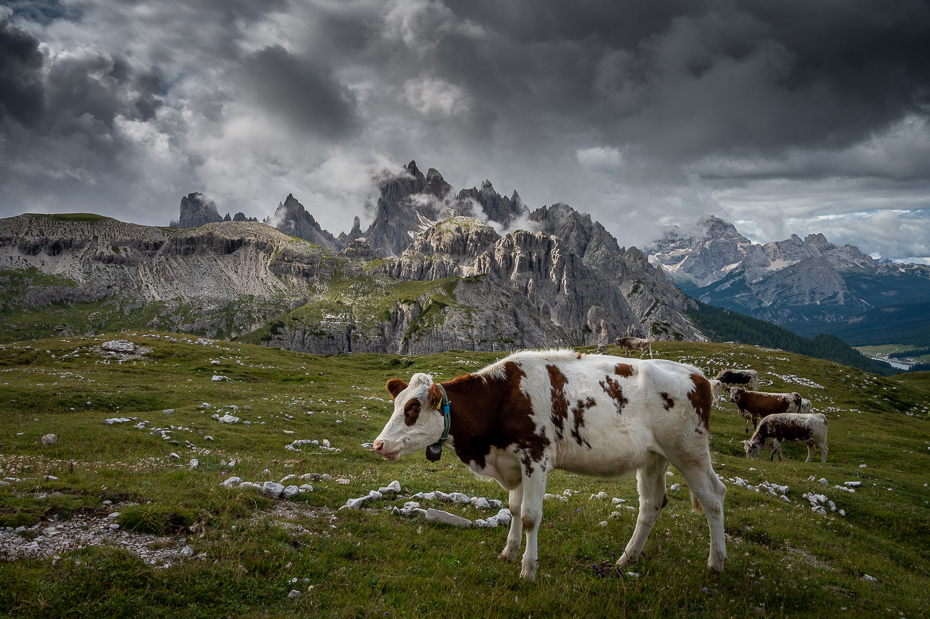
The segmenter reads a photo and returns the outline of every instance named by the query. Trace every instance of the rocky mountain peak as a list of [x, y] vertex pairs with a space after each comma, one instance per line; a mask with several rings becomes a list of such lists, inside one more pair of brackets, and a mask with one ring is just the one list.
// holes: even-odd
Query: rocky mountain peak
[[176, 222], [172, 222], [170, 227], [183, 228], [190, 228], [202, 225], [208, 223], [223, 221], [223, 219], [219, 214], [215, 202], [203, 194], [198, 192], [193, 192], [181, 198], [180, 207], [180, 219]]
[[273, 216], [267, 219], [265, 223], [272, 225], [285, 234], [307, 240], [326, 249], [336, 250], [339, 244], [332, 234], [322, 228], [300, 202], [292, 194], [288, 195], [284, 202], [280, 203]]

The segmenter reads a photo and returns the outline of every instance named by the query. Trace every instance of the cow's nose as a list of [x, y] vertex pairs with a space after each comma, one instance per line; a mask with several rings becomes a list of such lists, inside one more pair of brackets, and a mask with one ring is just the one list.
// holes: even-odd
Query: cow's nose
[[382, 453], [384, 445], [384, 444], [383, 440], [376, 440], [373, 444], [373, 450], [377, 453]]

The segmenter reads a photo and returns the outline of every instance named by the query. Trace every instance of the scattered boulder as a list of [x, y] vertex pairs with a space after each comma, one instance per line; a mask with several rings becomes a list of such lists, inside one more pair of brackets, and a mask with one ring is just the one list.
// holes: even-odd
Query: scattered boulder
[[430, 522], [435, 522], [452, 526], [461, 527], [471, 527], [473, 524], [471, 520], [440, 510], [430, 508], [426, 510], [426, 520]]
[[113, 340], [101, 344], [101, 348], [108, 351], [120, 353], [131, 353], [135, 352], [136, 346], [127, 340]]
[[273, 482], [265, 482], [261, 487], [263, 496], [276, 499], [281, 497], [285, 490], [285, 487], [281, 484]]
[[48, 446], [53, 445], [58, 443], [58, 437], [54, 434], [47, 434], [42, 436], [40, 440], [43, 446]]

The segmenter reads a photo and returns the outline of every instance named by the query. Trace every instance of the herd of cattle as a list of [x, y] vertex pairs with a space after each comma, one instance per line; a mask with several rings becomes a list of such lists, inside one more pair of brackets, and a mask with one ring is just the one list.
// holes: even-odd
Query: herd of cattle
[[[709, 569], [721, 572], [726, 558], [722, 503], [727, 490], [712, 468], [709, 438], [711, 408], [721, 399], [724, 386], [748, 424], [751, 418], [756, 431], [744, 445], [748, 457], [757, 456], [761, 446], [772, 443], [772, 460], [784, 441], [808, 442], [808, 462], [819, 447], [823, 463], [827, 459], [826, 418], [821, 414], [810, 414], [810, 404], [798, 394], [760, 393], [758, 373], [752, 370], [725, 370], [709, 381], [698, 367], [666, 360], [582, 354], [566, 350], [518, 352], [473, 373], [437, 383], [430, 374], [416, 373], [407, 381], [395, 377], [385, 385], [393, 400], [394, 412], [373, 445], [373, 451], [388, 461], [425, 450], [428, 460], [437, 460], [445, 446], [476, 474], [494, 479], [509, 492], [509, 507], [513, 516], [501, 560], [517, 560], [522, 537], [527, 538], [520, 576], [534, 581], [538, 565], [537, 536], [542, 517], [547, 476], [555, 469], [606, 478], [636, 473], [640, 504], [635, 529], [618, 563], [627, 567], [639, 559], [649, 533], [666, 503], [666, 472], [670, 464], [679, 469], [690, 489], [692, 509], [705, 515], [710, 533]], [[617, 338], [623, 349], [652, 353], [649, 339]]]
[[754, 433], [749, 441], [742, 441], [747, 457], [757, 457], [761, 447], [770, 444], [772, 450], [771, 461], [777, 455], [782, 461], [781, 444], [785, 442], [806, 442], [808, 449], [808, 462], [812, 460], [816, 449], [820, 449], [822, 462], [826, 462], [828, 452], [827, 439], [827, 419], [822, 413], [811, 414], [811, 402], [796, 392], [786, 393], [759, 392], [759, 380], [757, 371], [728, 369], [720, 372], [710, 382], [715, 404], [720, 404], [724, 387], [729, 389], [729, 401], [736, 404], [740, 415], [745, 419], [748, 433], [750, 420], [754, 428]]

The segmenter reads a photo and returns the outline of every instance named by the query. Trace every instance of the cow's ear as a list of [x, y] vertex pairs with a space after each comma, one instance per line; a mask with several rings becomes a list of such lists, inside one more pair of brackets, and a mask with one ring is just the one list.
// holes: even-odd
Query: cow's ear
[[387, 391], [391, 393], [392, 399], [395, 399], [400, 392], [407, 388], [408, 383], [401, 379], [395, 378], [388, 381], [386, 385]]
[[430, 407], [438, 409], [442, 403], [443, 395], [442, 391], [438, 384], [433, 383], [431, 386], [428, 393], [428, 403]]

